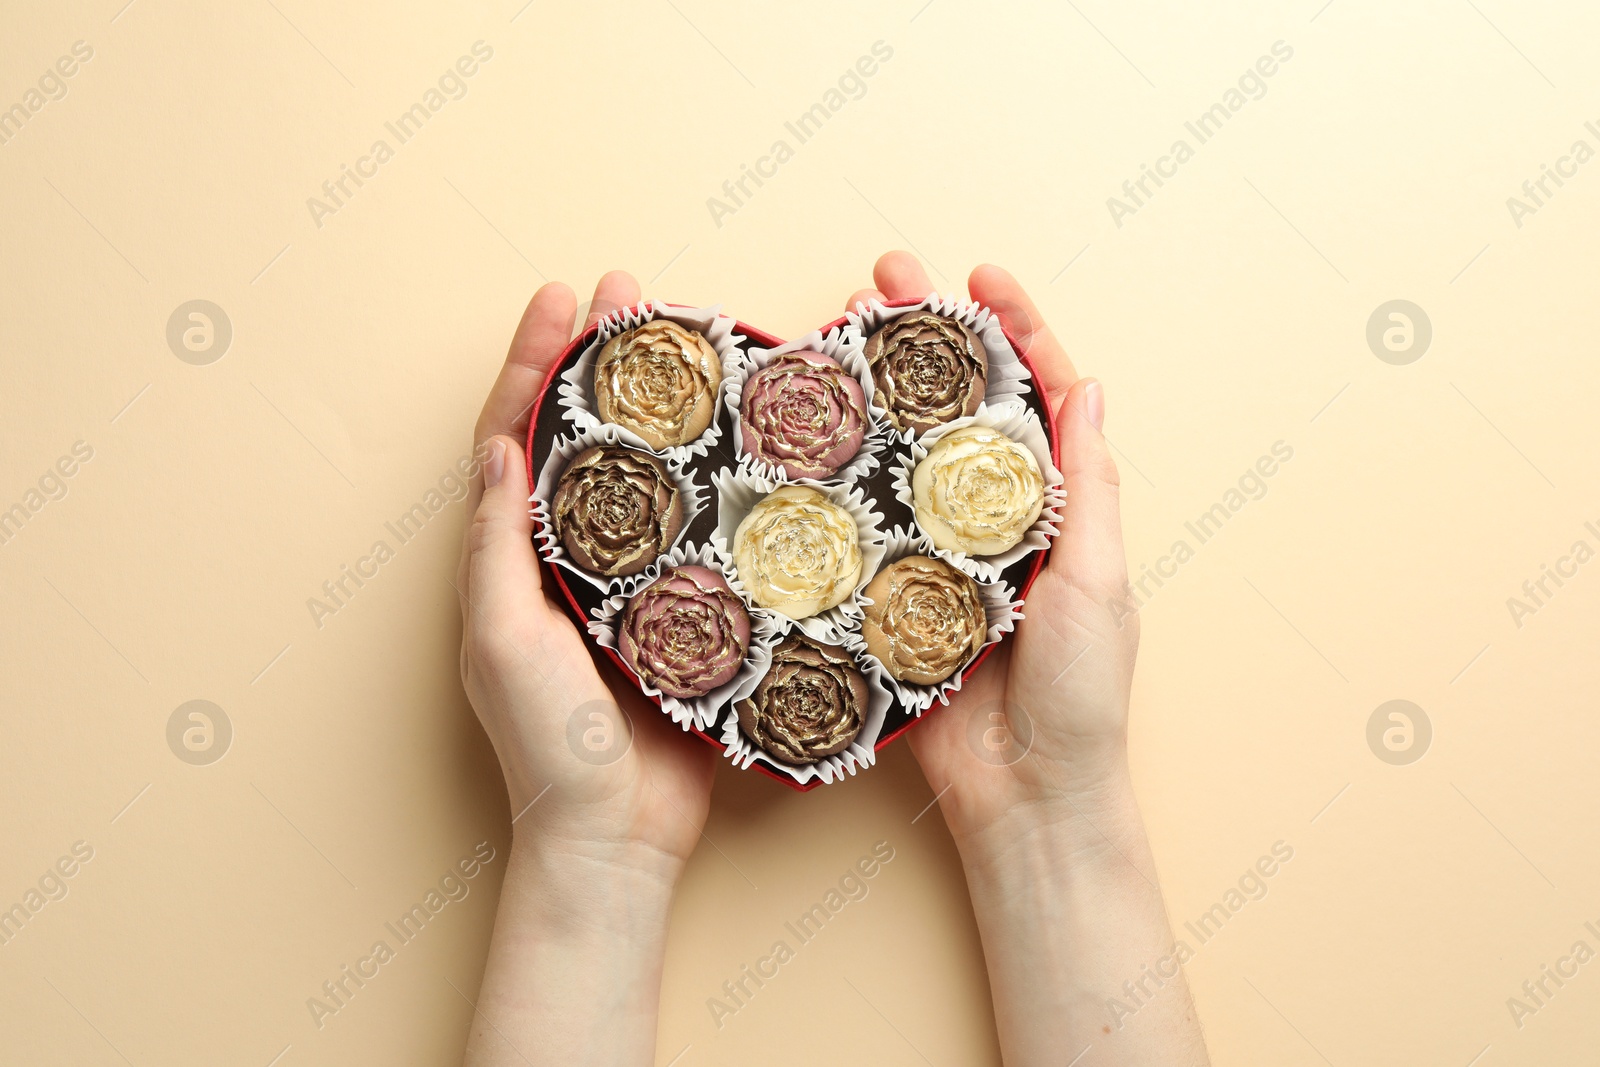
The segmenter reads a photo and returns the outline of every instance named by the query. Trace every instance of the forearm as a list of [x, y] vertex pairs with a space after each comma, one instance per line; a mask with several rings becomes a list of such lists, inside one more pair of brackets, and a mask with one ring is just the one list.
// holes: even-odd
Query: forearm
[[1208, 1063], [1192, 1002], [1178, 962], [1144, 828], [1123, 769], [1089, 791], [1070, 792], [1018, 808], [999, 821], [958, 839], [987, 961], [1000, 1040], [1007, 1067], [1069, 1064], [1088, 1047], [1094, 1051], [1084, 1062], [1100, 1065], [1161, 1064], [1165, 1067], [1191, 1067]]
[[579, 846], [574, 851], [520, 838], [511, 854], [464, 1062], [465, 1067], [559, 1064], [563, 1067], [647, 1065], [653, 1063], [661, 976], [671, 895], [678, 872], [676, 863], [658, 855], [615, 857]]

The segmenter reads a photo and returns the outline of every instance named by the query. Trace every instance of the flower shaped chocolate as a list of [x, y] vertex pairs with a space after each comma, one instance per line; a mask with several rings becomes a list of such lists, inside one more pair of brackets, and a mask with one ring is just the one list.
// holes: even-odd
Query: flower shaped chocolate
[[601, 350], [594, 370], [594, 388], [599, 418], [634, 432], [653, 448], [662, 449], [687, 444], [702, 435], [712, 420], [722, 369], [716, 351], [703, 335], [665, 319], [655, 319], [610, 339]]
[[816, 489], [802, 486], [783, 486], [760, 500], [740, 523], [734, 535], [732, 551], [739, 578], [756, 605], [777, 611], [792, 619], [805, 619], [849, 599], [860, 581], [863, 564], [857, 524], [848, 512]]
[[737, 703], [738, 724], [747, 737], [767, 753], [792, 765], [810, 764], [844, 750], [861, 731], [867, 708], [867, 684], [847, 653], [796, 634], [775, 647], [770, 668], [750, 697]]
[[619, 652], [637, 676], [667, 695], [683, 699], [699, 698], [728, 683], [737, 673], [747, 653], [751, 633], [749, 616], [740, 598], [734, 594], [721, 575], [702, 567], [687, 565], [670, 570], [632, 596], [624, 612], [618, 636]]
[[762, 461], [781, 467], [789, 478], [825, 478], [853, 459], [864, 439], [866, 422], [865, 399], [861, 384], [832, 358], [816, 352], [801, 351], [773, 357], [767, 366], [753, 373], [743, 387], [740, 403], [742, 445], [745, 452]]
[[912, 474], [912, 491], [916, 521], [938, 548], [981, 556], [996, 555], [1017, 546], [1041, 514], [1044, 486], [1038, 462], [1029, 450], [998, 431], [975, 425], [955, 429], [937, 440]]
[[874, 403], [887, 411], [887, 419], [895, 429], [922, 432], [959, 417], [975, 413], [987, 390], [987, 355], [977, 334], [960, 321], [928, 312], [914, 312], [895, 319], [868, 338], [864, 351], [871, 365], [876, 385]]
[[866, 606], [861, 633], [870, 652], [895, 680], [930, 686], [945, 680], [970, 661], [983, 646], [987, 630], [986, 614], [976, 581], [943, 560], [919, 555], [901, 558], [880, 571], [863, 591], [872, 602]]
[[578, 453], [561, 476], [551, 504], [556, 532], [576, 565], [605, 577], [628, 576], [642, 570], [669, 548], [682, 527], [683, 511], [679, 490], [663, 463], [652, 455], [623, 446], [601, 444]]

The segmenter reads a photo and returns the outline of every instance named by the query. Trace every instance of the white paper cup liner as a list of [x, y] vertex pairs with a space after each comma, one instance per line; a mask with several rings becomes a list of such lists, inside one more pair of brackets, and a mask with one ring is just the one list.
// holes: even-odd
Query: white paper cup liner
[[[703, 334], [717, 353], [724, 372], [712, 402], [714, 414], [720, 407], [730, 368], [742, 361], [745, 338], [735, 332], [735, 319], [720, 314], [720, 305], [703, 308], [674, 308], [658, 301], [649, 301], [633, 307], [620, 309], [600, 320], [598, 333], [576, 362], [559, 376], [558, 399], [563, 415], [579, 430], [605, 425], [598, 415], [593, 384], [595, 362], [605, 343], [619, 334], [658, 318], [666, 319]], [[722, 420], [713, 417], [711, 425], [699, 437], [685, 445], [653, 451], [656, 455], [685, 464], [691, 457], [703, 457], [717, 445], [724, 431]]]
[[778, 643], [775, 639], [765, 650], [766, 663], [756, 677], [730, 695], [730, 715], [723, 725], [721, 739], [725, 745], [724, 754], [741, 770], [747, 769], [760, 757], [771, 768], [803, 785], [817, 779], [826, 784], [842, 780], [847, 774], [853, 776], [859, 768], [872, 766], [875, 761], [875, 747], [895, 698], [894, 694], [870, 673], [860, 654], [851, 652], [857, 668], [867, 682], [868, 704], [861, 731], [844, 751], [809, 765], [793, 765], [760, 748], [743, 732], [738, 723], [737, 703], [753, 693], [770, 664], [771, 650]]
[[884, 533], [880, 530], [881, 518], [860, 486], [843, 486], [805, 480], [787, 483], [761, 477], [742, 465], [718, 471], [710, 477], [717, 496], [717, 525], [709, 541], [722, 560], [724, 573], [737, 592], [752, 606], [755, 602], [739, 578], [733, 556], [733, 539], [739, 525], [758, 501], [785, 484], [801, 485], [817, 490], [844, 509], [856, 523], [863, 565], [861, 578], [848, 600], [808, 618], [796, 620], [775, 611], [767, 610], [782, 634], [797, 629], [818, 641], [841, 645], [849, 632], [858, 627], [862, 613], [860, 602], [861, 590], [877, 571], [883, 556]]
[[[541, 469], [530, 499], [532, 517], [536, 520], [535, 541], [540, 557], [606, 592], [617, 592], [627, 582], [627, 576], [610, 578], [587, 571], [573, 561], [554, 528], [552, 501], [561, 476], [573, 459], [587, 448], [602, 444], [620, 444], [654, 455], [645, 443], [630, 431], [615, 425], [601, 424], [556, 439]], [[708, 504], [708, 490], [696, 483], [692, 469], [670, 460], [663, 460], [679, 491], [684, 517], [674, 544], [681, 542], [686, 531]]]
[[[883, 665], [868, 649], [859, 629], [847, 637], [845, 645], [854, 655], [870, 681], [894, 693], [901, 705], [912, 711], [919, 718], [936, 700], [948, 706], [951, 694], [959, 691], [970, 660], [943, 682], [933, 685], [923, 685], [895, 680]], [[987, 630], [984, 643], [974, 655], [974, 659], [1015, 629], [1016, 622], [1023, 618], [1023, 604], [1012, 587], [1002, 581], [985, 582], [978, 580], [981, 601], [985, 609]], [[887, 536], [883, 566], [909, 555], [933, 555], [931, 543], [919, 532], [897, 527]], [[863, 597], [863, 604], [871, 602]]]
[[[743, 664], [733, 679], [702, 697], [686, 700], [663, 693], [643, 678], [636, 678], [643, 692], [659, 699], [662, 710], [687, 731], [693, 728], [710, 732], [733, 691], [747, 681], [753, 690], [754, 680], [764, 674], [777, 631], [771, 613], [758, 610], [749, 610], [751, 629], [750, 647]], [[670, 569], [688, 564], [702, 566], [733, 580], [713, 549], [707, 545], [681, 544], [643, 571], [624, 580], [622, 591], [609, 597], [592, 613], [587, 629], [601, 646], [620, 653], [617, 630], [621, 616], [631, 596]], [[757, 650], [764, 645], [768, 650], [764, 660]]]
[[882, 452], [887, 448], [889, 427], [884, 420], [884, 411], [872, 403], [875, 391], [871, 369], [862, 351], [862, 338], [851, 326], [833, 328], [826, 336], [815, 330], [802, 337], [775, 348], [746, 348], [737, 366], [725, 372], [727, 387], [724, 403], [729, 415], [735, 453], [739, 460], [758, 476], [786, 484], [800, 480], [790, 478], [779, 465], [766, 462], [745, 451], [740, 427], [742, 422], [741, 406], [743, 390], [753, 374], [769, 365], [773, 357], [799, 351], [817, 352], [832, 358], [862, 385], [867, 409], [867, 422], [861, 447], [854, 457], [827, 479], [850, 484], [867, 477], [880, 466]]
[[[859, 332], [863, 349], [866, 339], [890, 322], [907, 314], [926, 311], [956, 319], [974, 330], [984, 345], [988, 363], [985, 402], [993, 404], [1023, 397], [1033, 391], [1030, 373], [1006, 337], [998, 315], [980, 304], [951, 295], [941, 296], [935, 292], [917, 304], [900, 307], [888, 307], [876, 300], [857, 304], [855, 309], [847, 313], [847, 322]], [[909, 442], [915, 435], [913, 430], [896, 431], [885, 422], [885, 431]]]
[[[934, 444], [954, 430], [974, 425], [998, 431], [1029, 450], [1038, 463], [1044, 484], [1043, 505], [1040, 515], [1018, 544], [1005, 552], [989, 556], [980, 556], [932, 547], [932, 553], [947, 560], [981, 582], [997, 582], [1005, 569], [1030, 553], [1048, 547], [1050, 539], [1057, 536], [1062, 507], [1066, 499], [1063, 475], [1051, 458], [1049, 439], [1039, 418], [1024, 401], [1012, 400], [995, 405], [983, 404], [973, 416], [960, 418], [932, 429], [895, 456], [891, 462], [892, 483], [896, 498], [915, 512], [911, 478], [916, 466], [926, 457]], [[927, 533], [919, 525], [919, 533], [926, 539]]]

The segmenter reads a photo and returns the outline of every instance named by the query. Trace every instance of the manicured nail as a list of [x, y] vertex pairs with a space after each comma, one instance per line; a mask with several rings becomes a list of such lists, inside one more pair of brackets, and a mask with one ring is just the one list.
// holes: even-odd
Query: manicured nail
[[1088, 379], [1085, 385], [1085, 395], [1088, 419], [1097, 431], [1102, 430], [1105, 416], [1105, 401], [1102, 385], [1096, 379]]
[[484, 466], [486, 487], [493, 487], [499, 484], [503, 477], [506, 457], [506, 445], [502, 440], [495, 438], [489, 443], [489, 454]]

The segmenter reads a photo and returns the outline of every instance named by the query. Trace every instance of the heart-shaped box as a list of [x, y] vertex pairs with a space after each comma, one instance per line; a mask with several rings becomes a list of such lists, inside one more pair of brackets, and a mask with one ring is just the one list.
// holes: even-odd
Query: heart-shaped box
[[[1025, 350], [992, 312], [968, 301], [933, 294], [921, 300], [870, 302], [791, 343], [712, 308], [695, 308], [652, 301], [618, 310], [587, 327], [565, 348], [544, 382], [530, 417], [526, 454], [537, 547], [548, 580], [586, 637], [670, 717], [735, 761], [804, 792], [873, 764], [876, 753], [910, 728], [936, 702], [945, 704], [1022, 617], [1021, 605], [1048, 556], [1064, 497], [1050, 404]], [[867, 337], [902, 315], [921, 310], [961, 320], [983, 340], [989, 365], [985, 402], [977, 415], [923, 432], [897, 431], [881, 421], [882, 410], [869, 404], [874, 424], [857, 458], [819, 486], [842, 505], [854, 505], [862, 526], [865, 565], [855, 601], [878, 567], [904, 554], [938, 555], [980, 582], [989, 624], [988, 639], [969, 664], [935, 687], [895, 682], [867, 650], [859, 631], [859, 610], [843, 606], [798, 623], [756, 608], [739, 584], [727, 546], [742, 503], [788, 480], [745, 454], [740, 440], [738, 391], [756, 366], [772, 354], [800, 350], [821, 351], [861, 378], [871, 401], [871, 379], [862, 350]], [[670, 554], [631, 580], [606, 579], [584, 571], [566, 557], [552, 524], [548, 498], [564, 465], [582, 448], [600, 441], [629, 444], [665, 460], [680, 486], [685, 518]], [[628, 597], [666, 566], [686, 563], [720, 569], [750, 610], [753, 628], [749, 660], [736, 680], [695, 704], [653, 692], [628, 666], [615, 648], [614, 625]], [[1046, 485], [1043, 511], [1020, 546], [996, 557], [968, 556], [936, 549], [917, 523], [912, 505], [911, 474], [915, 463], [946, 430], [974, 422], [1000, 430], [1032, 450]], [[622, 429], [603, 424], [593, 409], [593, 362], [604, 340], [653, 318], [668, 318], [707, 337], [724, 363], [711, 426], [689, 445], [657, 450]], [[802, 768], [783, 763], [743, 737], [734, 709], [735, 698], [748, 695], [765, 667], [776, 638], [794, 629], [845, 647], [870, 681], [874, 693], [862, 735], [846, 752]]]

